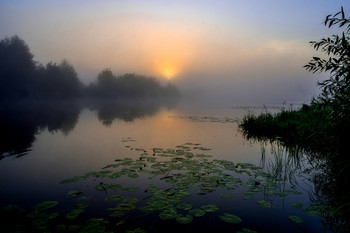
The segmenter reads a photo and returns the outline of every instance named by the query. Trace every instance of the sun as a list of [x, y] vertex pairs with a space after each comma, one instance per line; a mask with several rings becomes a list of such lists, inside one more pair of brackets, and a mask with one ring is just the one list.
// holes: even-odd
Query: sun
[[176, 74], [176, 70], [175, 70], [174, 66], [170, 65], [166, 65], [166, 67], [165, 65], [162, 72], [164, 76], [168, 79], [172, 79], [175, 75]]
[[180, 66], [177, 61], [161, 60], [155, 63], [155, 69], [157, 74], [169, 80], [169, 79], [173, 79], [178, 73], [180, 69]]

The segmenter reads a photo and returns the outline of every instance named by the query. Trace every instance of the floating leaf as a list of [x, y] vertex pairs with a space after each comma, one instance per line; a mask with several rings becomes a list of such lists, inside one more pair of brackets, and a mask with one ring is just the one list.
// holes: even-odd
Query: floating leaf
[[221, 197], [227, 199], [231, 199], [235, 197], [231, 194], [222, 194]]
[[118, 226], [126, 223], [126, 221], [124, 220], [122, 220], [117, 223], [114, 225]]
[[70, 198], [76, 197], [82, 194], [82, 192], [80, 191], [70, 191], [67, 193], [67, 197]]
[[299, 203], [293, 203], [293, 206], [297, 208], [302, 208], [303, 206], [303, 204]]
[[63, 180], [59, 183], [61, 184], [72, 183], [77, 181], [77, 179], [75, 178], [71, 178]]
[[42, 202], [38, 204], [36, 204], [33, 208], [38, 211], [41, 211], [42, 210], [51, 208], [57, 205], [59, 203], [56, 201], [46, 201]]
[[114, 195], [112, 195], [108, 196], [105, 200], [110, 202], [121, 201], [123, 198], [123, 196], [118, 194]]
[[200, 147], [193, 147], [193, 149], [201, 150], [203, 151], [212, 150], [210, 148]]
[[177, 212], [175, 208], [166, 208], [168, 209], [164, 209], [159, 215], [159, 217], [163, 220], [168, 220], [173, 219], [177, 217]]
[[242, 229], [236, 232], [237, 233], [257, 233], [257, 232], [246, 228], [242, 228]]
[[204, 211], [209, 212], [214, 212], [220, 209], [219, 208], [217, 205], [211, 204], [206, 204], [208, 205], [204, 205], [201, 207]]
[[187, 224], [191, 222], [192, 222], [193, 218], [192, 215], [188, 214], [186, 215], [182, 215], [180, 214], [176, 216], [176, 221], [182, 224]]
[[182, 204], [178, 204], [177, 207], [178, 209], [189, 210], [192, 208], [192, 204], [188, 203], [180, 203]]
[[225, 213], [221, 216], [218, 217], [225, 222], [232, 223], [238, 223], [242, 222], [242, 219], [235, 215], [229, 213]]
[[140, 228], [136, 228], [135, 230], [128, 230], [124, 233], [145, 233], [148, 232]]
[[82, 203], [77, 205], [76, 204], [75, 208], [68, 212], [65, 216], [67, 219], [76, 219], [79, 215], [80, 214], [84, 212], [86, 207], [89, 205], [86, 203]]
[[123, 190], [131, 192], [137, 191], [140, 189], [137, 187], [126, 187], [121, 189], [123, 189]]
[[196, 157], [203, 158], [213, 157], [212, 156], [212, 155], [198, 154], [196, 154]]
[[258, 200], [258, 205], [262, 208], [272, 208], [272, 204], [264, 200], [260, 200], [259, 202]]
[[138, 200], [137, 198], [129, 198], [126, 200], [128, 203], [135, 204], [139, 201]]
[[206, 211], [205, 211], [202, 209], [193, 209], [189, 211], [190, 214], [196, 217], [201, 217], [205, 215]]
[[294, 223], [298, 224], [303, 222], [303, 221], [300, 217], [296, 216], [289, 216], [288, 219]]
[[138, 172], [132, 171], [131, 170], [128, 174], [128, 177], [133, 178], [137, 178], [140, 176], [136, 173]]

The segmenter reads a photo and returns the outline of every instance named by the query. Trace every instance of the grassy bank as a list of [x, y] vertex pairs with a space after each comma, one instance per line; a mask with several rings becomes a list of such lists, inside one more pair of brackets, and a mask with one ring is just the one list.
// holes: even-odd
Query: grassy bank
[[312, 180], [315, 188], [316, 197], [315, 203], [322, 205], [329, 210], [324, 212], [325, 219], [325, 223], [332, 232], [348, 232], [343, 229], [350, 229], [350, 162], [348, 150], [348, 135], [350, 128], [350, 114], [347, 114], [348, 110], [339, 115], [336, 107], [315, 102], [309, 105], [303, 105], [300, 109], [292, 110], [286, 110], [282, 109], [280, 112], [273, 114], [266, 112], [256, 115], [249, 113], [243, 118], [239, 125], [240, 130], [246, 139], [256, 141], [267, 142], [277, 142], [281, 144], [291, 151], [295, 150], [302, 151], [311, 163], [318, 164], [312, 172], [313, 176]]
[[300, 109], [292, 110], [288, 110], [282, 109], [279, 113], [273, 114], [267, 112], [256, 115], [249, 113], [245, 115], [239, 125], [241, 131], [247, 139], [275, 141], [276, 139], [286, 146], [297, 146], [309, 152], [325, 154], [329, 155], [334, 154], [333, 152], [338, 150], [342, 145], [345, 134], [348, 132], [349, 127], [349, 123], [344, 120], [335, 122], [333, 107], [316, 103], [308, 105], [304, 104]]

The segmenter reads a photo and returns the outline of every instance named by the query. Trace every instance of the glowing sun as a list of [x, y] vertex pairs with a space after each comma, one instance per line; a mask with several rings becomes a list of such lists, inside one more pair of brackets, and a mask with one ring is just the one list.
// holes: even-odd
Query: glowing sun
[[166, 61], [163, 60], [156, 62], [155, 68], [157, 73], [162, 76], [168, 79], [172, 79], [173, 78], [178, 74], [180, 67], [180, 66], [177, 62], [173, 61]]

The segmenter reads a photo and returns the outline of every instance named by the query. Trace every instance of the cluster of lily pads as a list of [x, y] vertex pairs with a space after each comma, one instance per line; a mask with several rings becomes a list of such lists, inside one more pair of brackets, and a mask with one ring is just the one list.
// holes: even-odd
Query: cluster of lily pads
[[[114, 202], [120, 202], [114, 207], [108, 209], [110, 216], [121, 217], [132, 211], [138, 211], [146, 213], [157, 213], [161, 220], [169, 220], [173, 219], [182, 224], [188, 224], [196, 218], [202, 217], [208, 213], [219, 211], [220, 207], [214, 203], [207, 203], [201, 206], [194, 206], [183, 199], [196, 195], [204, 195], [214, 192], [219, 189], [229, 192], [220, 194], [220, 198], [233, 198], [232, 190], [241, 187], [247, 187], [241, 198], [247, 200], [255, 197], [257, 193], [263, 193], [268, 197], [277, 196], [284, 198], [289, 194], [299, 194], [293, 189], [281, 192], [276, 189], [277, 182], [284, 182], [263, 171], [260, 167], [247, 163], [234, 163], [230, 161], [213, 159], [211, 155], [202, 153], [212, 149], [203, 147], [197, 143], [186, 143], [173, 149], [154, 148], [150, 149], [136, 148], [126, 144], [125, 147], [140, 153], [134, 158], [117, 159], [99, 171], [87, 173], [83, 176], [78, 176], [64, 180], [60, 183], [68, 183], [91, 178], [104, 180], [96, 185], [96, 190], [102, 191], [109, 195], [105, 201]], [[117, 182], [107, 183], [106, 180], [115, 180], [123, 177], [138, 178], [147, 176], [150, 184], [143, 190], [146, 197], [141, 200], [135, 197], [131, 198], [115, 192], [122, 191], [139, 191], [139, 187], [124, 187]], [[224, 213], [218, 217], [223, 221], [231, 223], [239, 223], [244, 221], [233, 213]], [[266, 200], [261, 200], [256, 203], [262, 208], [272, 208], [272, 203]], [[131, 139], [123, 139], [124, 143], [132, 141]], [[162, 188], [162, 182], [166, 184], [166, 188]]]
[[[112, 227], [119, 229], [133, 221], [129, 216], [149, 216], [164, 221], [174, 221], [180, 224], [188, 224], [204, 216], [213, 216], [227, 223], [237, 224], [246, 221], [234, 213], [221, 211], [221, 206], [216, 203], [211, 203], [203, 197], [204, 203], [198, 204], [191, 202], [191, 198], [208, 195], [216, 195], [220, 199], [227, 199], [236, 198], [236, 194], [232, 191], [238, 188], [245, 190], [240, 198], [246, 200], [256, 197], [258, 193], [262, 193], [265, 198], [256, 202], [260, 208], [272, 208], [274, 204], [270, 201], [273, 196], [283, 198], [290, 194], [300, 194], [292, 189], [280, 191], [276, 188], [278, 184], [285, 181], [277, 178], [264, 171], [259, 167], [248, 163], [235, 163], [225, 160], [213, 159], [211, 155], [204, 153], [212, 149], [204, 147], [197, 143], [186, 143], [173, 149], [153, 148], [149, 149], [137, 148], [130, 145], [124, 145], [127, 149], [135, 151], [135, 158], [119, 158], [98, 171], [90, 172], [83, 175], [62, 180], [60, 184], [89, 181], [94, 184], [95, 190], [105, 193], [105, 202], [113, 204], [106, 210], [113, 222], [118, 222]], [[62, 229], [83, 232], [98, 228], [100, 232], [106, 232], [111, 228], [110, 223], [106, 218], [89, 219], [84, 226], [77, 224], [58, 224]], [[43, 202], [34, 208], [35, 210], [31, 215], [40, 219], [38, 227], [46, 228], [51, 220], [57, 218], [59, 214], [55, 213], [44, 213], [44, 210], [55, 206], [58, 202]], [[64, 215], [65, 221], [74, 220], [90, 205], [87, 203], [80, 203]], [[69, 191], [67, 197], [77, 197], [85, 202], [94, 191], [92, 189], [89, 195], [85, 194], [81, 191]], [[142, 179], [141, 187], [124, 185], [128, 179]], [[302, 219], [297, 216], [289, 216], [289, 220], [296, 224], [302, 223]], [[128, 144], [135, 140], [127, 138], [121, 141]], [[239, 232], [254, 232], [253, 230], [242, 228]], [[138, 228], [131, 232], [144, 232], [143, 229]], [[303, 208], [297, 202], [294, 207]], [[218, 215], [212, 215], [215, 211]]]

